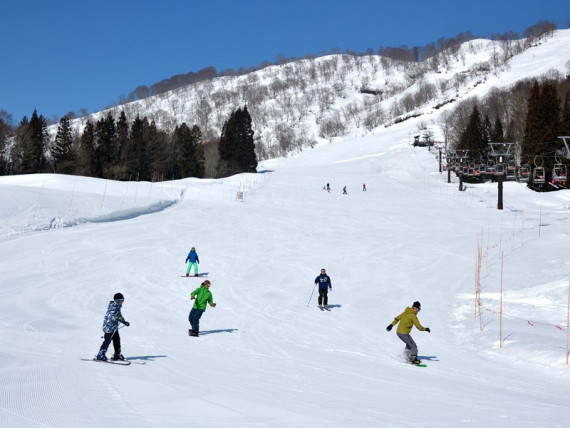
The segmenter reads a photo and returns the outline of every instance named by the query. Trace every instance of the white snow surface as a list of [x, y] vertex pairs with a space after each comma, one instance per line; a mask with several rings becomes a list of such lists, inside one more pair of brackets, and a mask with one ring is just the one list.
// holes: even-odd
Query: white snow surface
[[[505, 210], [496, 210], [497, 184], [469, 185], [461, 192], [455, 177], [447, 184], [447, 173], [439, 173], [435, 153], [407, 144], [413, 120], [363, 137], [346, 137], [290, 158], [261, 162], [258, 174], [243, 174], [220, 180], [189, 179], [162, 183], [125, 183], [62, 175], [1, 176], [0, 307], [0, 427], [93, 427], [97, 426], [154, 427], [354, 427], [445, 426], [566, 427], [570, 406], [567, 396], [570, 368], [565, 362], [569, 276], [570, 190], [538, 195], [519, 183], [505, 183]], [[131, 325], [120, 330], [124, 355], [135, 363], [127, 367], [80, 361], [94, 356], [101, 343], [101, 326], [107, 305], [117, 291], [126, 295], [122, 313]], [[208, 272], [216, 307], [208, 307], [201, 321], [201, 337], [187, 336], [190, 293], [202, 280], [184, 277], [186, 254], [193, 245], [198, 250], [201, 272]], [[419, 321], [433, 332], [411, 331], [427, 368], [413, 367], [402, 360], [403, 343], [384, 327], [416, 299], [422, 303]], [[317, 309], [312, 282], [324, 266], [331, 277], [330, 313]], [[482, 329], [473, 309], [477, 243], [482, 247]], [[501, 281], [503, 285], [502, 348], [499, 317]], [[244, 202], [235, 199], [239, 188], [245, 187]], [[322, 190], [329, 181], [332, 193]]]
[[[422, 117], [368, 133], [360, 129], [292, 157], [261, 162], [257, 174], [244, 174], [217, 180], [188, 179], [164, 183], [124, 182], [48, 174], [0, 177], [0, 427], [425, 427], [567, 427], [570, 404], [567, 396], [570, 371], [566, 362], [570, 261], [570, 190], [540, 195], [513, 181], [504, 184], [504, 210], [497, 210], [497, 184], [468, 185], [459, 192], [457, 179], [438, 172], [436, 152], [410, 146], [410, 138], [428, 119], [434, 127], [441, 112], [428, 108]], [[570, 29], [514, 59], [502, 75], [491, 77], [464, 94], [483, 95], [494, 86], [507, 86], [521, 78], [540, 75], [550, 69], [565, 70]], [[120, 330], [123, 354], [135, 363], [127, 367], [80, 361], [95, 355], [101, 343], [101, 325], [108, 303], [117, 291], [126, 295], [122, 313], [131, 325]], [[207, 309], [201, 321], [201, 337], [188, 337], [190, 294], [202, 280], [184, 277], [186, 254], [193, 245], [198, 250], [201, 272], [207, 272], [217, 307]], [[420, 322], [432, 332], [411, 331], [427, 368], [413, 367], [402, 360], [403, 343], [385, 327], [416, 299], [421, 302]], [[314, 280], [324, 266], [331, 277], [330, 313], [316, 308]], [[481, 249], [482, 317], [476, 317], [474, 292], [478, 244]], [[239, 189], [245, 189], [244, 202], [235, 200]], [[328, 181], [333, 192], [322, 190]]]

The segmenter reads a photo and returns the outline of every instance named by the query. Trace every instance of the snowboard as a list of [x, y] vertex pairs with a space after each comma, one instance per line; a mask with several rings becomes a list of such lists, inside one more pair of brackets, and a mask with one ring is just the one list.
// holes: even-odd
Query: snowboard
[[201, 273], [197, 275], [191, 275], [185, 276], [187, 275], [181, 275], [181, 277], [195, 278], [198, 277], [207, 277], [208, 273], [209, 272], [204, 272], [206, 273]]
[[88, 359], [83, 358], [80, 360], [85, 361], [91, 361], [96, 362], [113, 364], [118, 365], [124, 365], [126, 366], [131, 364], [131, 362], [126, 360], [115, 360], [117, 361], [109, 360], [97, 360], [96, 358]]
[[96, 358], [88, 359], [83, 358], [80, 360], [85, 361], [90, 361], [106, 363], [126, 366], [132, 364], [132, 363], [141, 365], [145, 365], [147, 361], [140, 361], [142, 362], [137, 361], [123, 360], [115, 360], [117, 361], [109, 360], [105, 361], [101, 360], [97, 360]]
[[417, 364], [409, 363], [413, 365], [413, 366], [422, 367], [427, 367], [427, 365], [423, 363]]

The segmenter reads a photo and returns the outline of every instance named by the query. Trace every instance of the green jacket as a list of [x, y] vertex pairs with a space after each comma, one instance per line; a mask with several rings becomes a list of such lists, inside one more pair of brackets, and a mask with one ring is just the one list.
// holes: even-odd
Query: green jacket
[[414, 326], [421, 331], [425, 331], [425, 329], [420, 323], [417, 317], [417, 312], [408, 307], [407, 306], [403, 313], [395, 317], [395, 318], [391, 325], [394, 326], [399, 323], [397, 330], [397, 333], [404, 334], [409, 334]]
[[213, 303], [213, 298], [212, 294], [206, 287], [201, 285], [201, 286], [192, 292], [191, 293], [191, 298], [196, 296], [195, 302], [193, 308], [205, 310], [208, 302], [211, 306]]

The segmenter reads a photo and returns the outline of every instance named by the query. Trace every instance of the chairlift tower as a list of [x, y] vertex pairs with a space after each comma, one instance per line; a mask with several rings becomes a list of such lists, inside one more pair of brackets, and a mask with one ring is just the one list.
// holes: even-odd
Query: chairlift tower
[[497, 171], [496, 171], [498, 186], [498, 196], [497, 209], [502, 210], [503, 208], [503, 182], [505, 174], [505, 170], [504, 166], [508, 161], [508, 159], [512, 156], [511, 149], [514, 145], [514, 143], [497, 143], [489, 142], [492, 154], [491, 155], [495, 157], [497, 164]]
[[459, 191], [463, 191], [463, 182], [464, 166], [463, 164], [465, 160], [466, 160], [468, 156], [469, 150], [456, 150], [456, 157], [459, 161], [459, 168], [458, 172], [456, 169], [456, 174], [458, 175], [459, 181], [459, 185], [458, 189]]

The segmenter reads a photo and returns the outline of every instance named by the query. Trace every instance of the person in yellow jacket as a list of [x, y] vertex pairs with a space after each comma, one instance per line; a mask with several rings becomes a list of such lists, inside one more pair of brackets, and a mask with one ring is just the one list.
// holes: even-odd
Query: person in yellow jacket
[[421, 310], [421, 303], [417, 301], [413, 303], [412, 307], [406, 307], [403, 313], [395, 317], [394, 321], [386, 327], [386, 331], [391, 331], [392, 327], [399, 323], [397, 330], [397, 336], [407, 345], [404, 352], [409, 361], [413, 364], [419, 364], [422, 362], [417, 357], [418, 351], [417, 346], [410, 333], [414, 325], [418, 330], [430, 333], [430, 329], [421, 325], [417, 317], [418, 312]]

